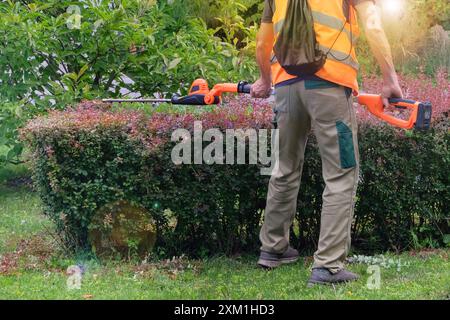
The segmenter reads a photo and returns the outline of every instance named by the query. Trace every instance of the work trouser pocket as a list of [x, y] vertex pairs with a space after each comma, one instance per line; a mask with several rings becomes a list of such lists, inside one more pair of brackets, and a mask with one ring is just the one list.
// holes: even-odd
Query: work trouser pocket
[[352, 131], [345, 123], [341, 121], [336, 121], [336, 125], [338, 136], [341, 167], [342, 169], [346, 169], [355, 167], [356, 163], [355, 148], [353, 140], [353, 135]]

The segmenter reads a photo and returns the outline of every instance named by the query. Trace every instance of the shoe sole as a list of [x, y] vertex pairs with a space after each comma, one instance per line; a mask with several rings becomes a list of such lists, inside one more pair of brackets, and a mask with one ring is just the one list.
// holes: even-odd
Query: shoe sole
[[291, 258], [286, 258], [277, 260], [273, 260], [259, 259], [257, 263], [260, 267], [267, 269], [273, 269], [285, 264], [291, 264], [297, 262], [299, 259], [299, 257], [295, 257]]

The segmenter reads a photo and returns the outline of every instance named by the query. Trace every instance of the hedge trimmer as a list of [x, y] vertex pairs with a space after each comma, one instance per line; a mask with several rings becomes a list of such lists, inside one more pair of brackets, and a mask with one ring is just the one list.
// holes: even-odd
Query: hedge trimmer
[[[367, 107], [368, 111], [380, 119], [394, 126], [405, 129], [428, 130], [430, 126], [432, 114], [432, 105], [428, 102], [421, 102], [403, 99], [389, 99], [389, 103], [394, 107], [400, 109], [409, 109], [411, 112], [408, 120], [401, 119], [387, 113], [386, 114], [381, 95], [362, 94], [358, 96], [358, 103]], [[236, 84], [232, 83], [226, 83], [216, 84], [210, 91], [207, 81], [203, 79], [197, 79], [192, 84], [187, 96], [174, 95], [171, 99], [104, 99], [103, 102], [112, 103], [168, 103], [176, 105], [217, 105], [222, 103], [222, 93], [235, 93], [250, 94], [251, 86], [248, 82], [242, 81]]]

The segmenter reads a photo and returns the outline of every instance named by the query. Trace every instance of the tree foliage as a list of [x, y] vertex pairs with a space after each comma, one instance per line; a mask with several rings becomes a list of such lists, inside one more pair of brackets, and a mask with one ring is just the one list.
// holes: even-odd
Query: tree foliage
[[[0, 102], [4, 105], [0, 114], [0, 142], [10, 150], [15, 149], [9, 156], [4, 156], [3, 160], [17, 157], [20, 153], [16, 134], [12, 134], [25, 119], [53, 108], [63, 108], [75, 101], [106, 97], [116, 97], [130, 94], [148, 96], [155, 94], [160, 97], [169, 96], [174, 93], [185, 94], [191, 82], [201, 76], [212, 83], [228, 81], [253, 80], [256, 69], [254, 59], [238, 50], [236, 46], [215, 36], [216, 30], [208, 29], [204, 21], [187, 13], [185, 1], [120, 0], [70, 1], [66, 0], [32, 1], [8, 1], [0, 1]], [[9, 108], [5, 103], [12, 103]], [[12, 114], [10, 108], [15, 110]]]
[[78, 99], [121, 95], [120, 88], [146, 95], [157, 93], [164, 95], [180, 90], [184, 92], [191, 81], [198, 77], [204, 77], [212, 81], [221, 81], [248, 77], [254, 70], [251, 62], [246, 60], [232, 45], [224, 43], [207, 29], [203, 21], [187, 15], [180, 0], [170, 4], [164, 2], [128, 0], [116, 1], [9, 1], [1, 3], [2, 18], [0, 22], [0, 51], [1, 79], [0, 98], [12, 101], [25, 99], [46, 107], [50, 101], [59, 106]]

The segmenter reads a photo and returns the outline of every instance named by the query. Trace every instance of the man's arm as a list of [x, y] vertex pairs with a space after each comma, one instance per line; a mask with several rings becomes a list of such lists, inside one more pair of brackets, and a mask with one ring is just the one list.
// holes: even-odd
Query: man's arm
[[389, 106], [388, 98], [402, 98], [403, 96], [402, 90], [399, 84], [392, 57], [391, 49], [381, 23], [381, 18], [374, 3], [370, 1], [365, 1], [355, 6], [364, 27], [366, 36], [368, 40], [371, 49], [377, 61], [380, 66], [384, 82], [382, 93], [384, 106]]
[[252, 97], [259, 98], [266, 98], [270, 96], [271, 90], [271, 65], [270, 60], [274, 42], [274, 38], [273, 23], [262, 23], [257, 37], [256, 52], [257, 63], [258, 63], [260, 69], [261, 77], [253, 84], [251, 92]]

